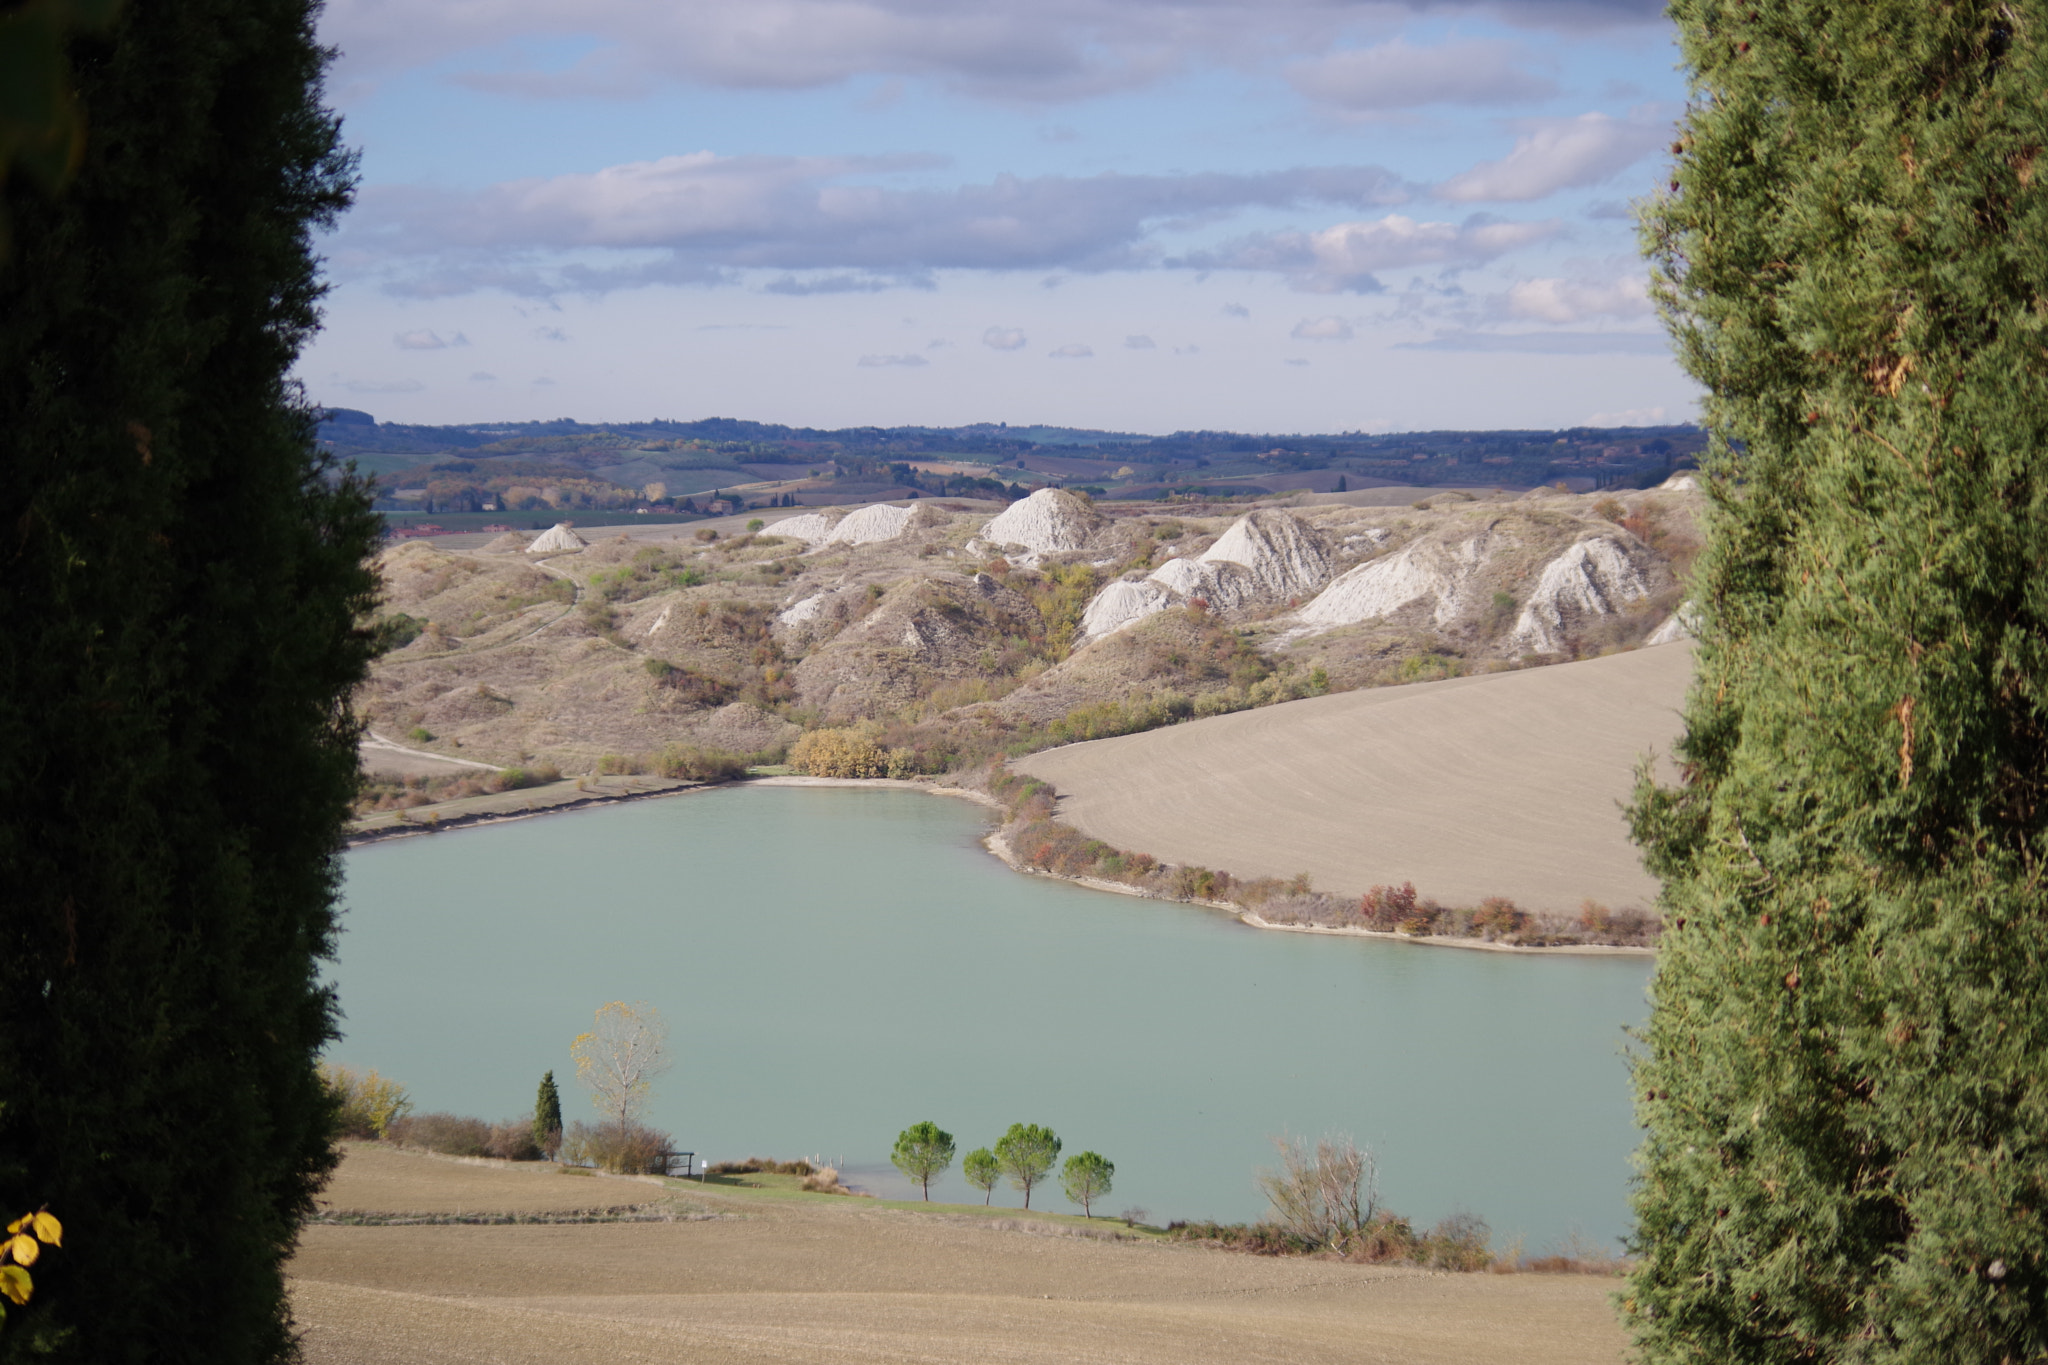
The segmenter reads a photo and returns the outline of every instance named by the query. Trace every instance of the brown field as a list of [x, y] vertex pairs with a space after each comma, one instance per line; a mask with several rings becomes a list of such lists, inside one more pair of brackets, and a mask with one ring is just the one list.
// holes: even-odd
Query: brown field
[[1692, 646], [1681, 642], [1569, 664], [1332, 695], [1040, 752], [1012, 765], [1061, 791], [1060, 817], [1095, 839], [1176, 863], [1222, 868], [1242, 877], [1310, 875], [1319, 889], [1345, 893], [1406, 881], [1448, 905], [1474, 905], [1487, 896], [1508, 896], [1530, 910], [1573, 911], [1588, 897], [1614, 908], [1653, 905], [1657, 885], [1642, 869], [1617, 806], [1630, 792], [1634, 764], [1647, 751], [1670, 754], [1691, 669]]
[[667, 1199], [695, 1221], [546, 1225], [310, 1226], [291, 1268], [293, 1307], [311, 1365], [422, 1362], [578, 1365], [617, 1362], [1235, 1362], [1298, 1365], [1595, 1365], [1623, 1360], [1624, 1342], [1609, 1301], [1617, 1282], [1590, 1276], [1448, 1274], [1309, 1259], [1272, 1259], [1140, 1239], [1117, 1241], [1070, 1235], [1079, 1219], [1021, 1219], [1001, 1209], [906, 1209], [863, 1200], [715, 1186], [672, 1193], [641, 1182], [443, 1160], [355, 1147], [328, 1193], [332, 1206], [393, 1211], [558, 1210]]

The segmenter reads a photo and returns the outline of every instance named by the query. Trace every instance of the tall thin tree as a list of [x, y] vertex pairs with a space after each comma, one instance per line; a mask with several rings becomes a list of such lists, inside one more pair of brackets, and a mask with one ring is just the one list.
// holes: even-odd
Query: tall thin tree
[[1622, 1304], [1645, 1362], [1980, 1362], [2048, 1356], [2048, 828], [2048, 26], [2038, 0], [1678, 0], [1671, 6], [1695, 86], [1669, 190], [1647, 208], [1644, 227], [1684, 365], [1706, 386], [1712, 535], [1694, 584], [1701, 639], [1676, 788], [1640, 788], [1632, 821], [1665, 890], [1667, 925], [1636, 1093], [1646, 1132], [1636, 1193], [1638, 1262]]
[[69, 59], [89, 135], [76, 177], [60, 197], [17, 175], [1, 191], [14, 249], [0, 270], [0, 474], [11, 503], [0, 541], [0, 1076], [0, 1208], [50, 1206], [72, 1234], [39, 1266], [36, 1298], [0, 1332], [0, 1356], [48, 1348], [51, 1361], [255, 1362], [292, 1353], [281, 1266], [330, 1162], [332, 1106], [313, 1065], [336, 1017], [317, 962], [332, 951], [340, 833], [355, 788], [355, 725], [346, 703], [371, 650], [357, 624], [375, 591], [365, 561], [378, 532], [362, 487], [322, 459], [313, 412], [289, 377], [321, 296], [311, 235], [346, 206], [354, 174], [320, 90], [326, 61], [308, 0], [127, 0], [112, 28], [72, 39]]

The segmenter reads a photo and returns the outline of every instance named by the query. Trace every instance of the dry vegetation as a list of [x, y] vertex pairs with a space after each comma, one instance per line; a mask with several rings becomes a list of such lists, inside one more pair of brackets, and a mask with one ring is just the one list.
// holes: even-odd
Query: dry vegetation
[[[977, 538], [998, 504], [919, 502], [900, 535], [883, 541], [817, 545], [773, 534], [605, 538], [580, 551], [529, 558], [515, 547], [463, 552], [413, 540], [383, 554], [387, 596], [378, 627], [392, 647], [358, 700], [377, 731], [439, 753], [521, 768], [549, 762], [563, 771], [691, 772], [780, 759], [807, 730], [855, 730], [882, 755], [882, 771], [937, 773], [1045, 747], [1342, 690], [1586, 656], [1636, 644], [1669, 616], [1696, 545], [1694, 492], [1648, 492], [1600, 496], [1440, 494], [1411, 508], [1296, 506], [1286, 511], [1327, 553], [1331, 577], [1391, 556], [1474, 564], [1447, 597], [1359, 623], [1307, 631], [1294, 615], [1302, 598], [1246, 600], [1228, 607], [1198, 596], [1103, 638], [1079, 639], [1084, 612], [1104, 587], [1203, 553], [1243, 510], [1135, 505], [1094, 513], [1081, 548], [1023, 555]], [[1531, 652], [1513, 636], [1517, 617], [1552, 561], [1575, 542], [1604, 535], [1641, 561], [1645, 590], [1613, 611], [1571, 621], [1550, 652]]]

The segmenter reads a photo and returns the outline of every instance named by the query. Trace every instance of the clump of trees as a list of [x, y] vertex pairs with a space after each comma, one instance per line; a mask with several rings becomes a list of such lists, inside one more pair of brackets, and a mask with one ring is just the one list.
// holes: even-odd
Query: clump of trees
[[362, 1072], [348, 1065], [323, 1063], [318, 1068], [319, 1079], [327, 1092], [335, 1114], [334, 1129], [339, 1137], [372, 1140], [380, 1140], [386, 1137], [392, 1125], [411, 1111], [412, 1102], [403, 1086], [372, 1069]]
[[1746, 6], [1679, 0], [1671, 6], [1693, 87], [1669, 188], [1646, 206], [1642, 231], [1683, 366], [1706, 387], [1708, 543], [1693, 579], [1699, 646], [1676, 787], [1641, 784], [1631, 818], [1650, 867], [1664, 882], [1665, 935], [1635, 1090], [1645, 1135], [1634, 1198], [1640, 1260], [1621, 1306], [1644, 1362], [1953, 1362], [2038, 1359], [2048, 1345], [2048, 1220], [2040, 1216], [2048, 1140], [2048, 625], [2048, 363], [2040, 328], [2048, 277], [2048, 37], [2039, 7], [1992, 0], [1776, 0]]

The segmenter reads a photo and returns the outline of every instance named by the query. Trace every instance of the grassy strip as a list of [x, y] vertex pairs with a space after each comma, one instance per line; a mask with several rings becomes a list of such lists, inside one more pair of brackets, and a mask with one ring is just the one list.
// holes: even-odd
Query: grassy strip
[[348, 1226], [501, 1225], [570, 1225], [574, 1224], [719, 1221], [736, 1217], [700, 1209], [680, 1209], [670, 1206], [642, 1204], [587, 1210], [544, 1212], [421, 1213], [332, 1210], [319, 1212], [307, 1220], [308, 1224]]
[[1057, 876], [1115, 883], [1158, 898], [1226, 905], [1271, 924], [1470, 940], [1516, 947], [1600, 946], [1641, 947], [1654, 945], [1662, 922], [1638, 909], [1612, 910], [1588, 899], [1576, 916], [1528, 912], [1504, 897], [1488, 897], [1476, 908], [1444, 907], [1407, 884], [1399, 887], [1375, 886], [1356, 900], [1313, 890], [1305, 873], [1292, 878], [1241, 879], [1223, 870], [1163, 863], [1149, 854], [1128, 852], [1088, 837], [1055, 818], [1057, 793], [1049, 783], [1012, 772], [1000, 761], [954, 777], [958, 785], [990, 795], [1004, 811], [1002, 837], [1018, 861], [1027, 868]]

